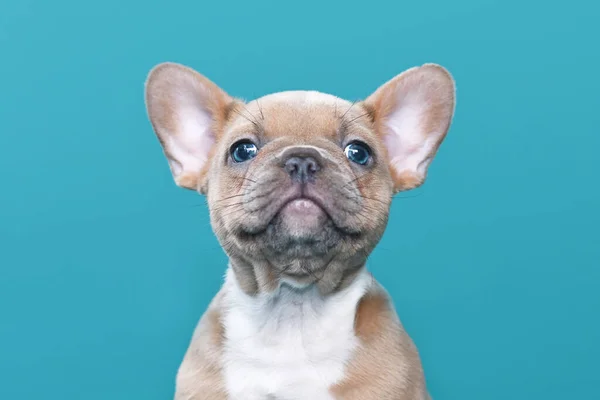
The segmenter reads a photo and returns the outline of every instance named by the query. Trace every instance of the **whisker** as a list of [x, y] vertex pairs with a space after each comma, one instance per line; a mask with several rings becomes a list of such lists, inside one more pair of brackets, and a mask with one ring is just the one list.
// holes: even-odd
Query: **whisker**
[[356, 200], [359, 198], [367, 200], [375, 201], [386, 206], [387, 207], [392, 202], [386, 202], [383, 200], [362, 195], [363, 194], [357, 194], [353, 197], [347, 197], [352, 200]]
[[251, 123], [259, 130], [261, 130], [261, 128], [259, 124], [255, 121], [252, 120], [245, 115], [243, 114], [234, 107], [233, 106], [232, 111], [233, 111], [240, 116], [244, 118]]
[[346, 127], [351, 123], [369, 114], [369, 112], [366, 112], [348, 121], [343, 121], [343, 127]]
[[258, 120], [254, 114], [244, 105], [243, 106], [244, 110], [252, 117], [257, 124], [259, 123]]
[[253, 183], [257, 183], [257, 181], [244, 176], [245, 177], [241, 177], [241, 179], [246, 180], [247, 180]]
[[244, 196], [247, 193], [245, 193], [235, 194], [237, 195], [228, 196], [226, 197], [215, 201], [215, 203], [220, 203], [227, 200], [238, 197]]
[[219, 207], [217, 207], [212, 211], [218, 212], [236, 206], [243, 206], [244, 204], [244, 202], [237, 202], [235, 203], [234, 203], [223, 205]]
[[345, 184], [341, 187], [342, 189], [345, 188], [355, 182], [356, 182], [361, 179], [361, 178], [365, 176], [363, 175], [359, 176], [355, 177], [357, 178], [351, 180]]
[[256, 100], [261, 116], [261, 117], [264, 122], [265, 118], [262, 110], [262, 108], [258, 99]]
[[223, 213], [219, 216], [222, 218], [223, 218], [238, 212], [243, 212], [245, 216], [246, 215], [250, 213], [246, 212], [244, 212], [243, 207], [240, 209], [235, 209], [228, 211], [230, 212]]
[[[216, 200], [215, 203], [220, 203], [227, 200], [234, 198], [249, 195], [251, 201], [253, 192], [257, 189], [252, 189], [249, 191], [245, 191], [244, 193], [240, 193], [222, 198], [223, 199]], [[241, 178], [244, 179], [254, 183], [258, 182], [245, 177]], [[270, 184], [272, 180], [269, 180], [262, 183], [266, 184]], [[240, 184], [240, 188], [241, 190], [241, 186]]]
[[401, 197], [397, 196], [394, 196], [392, 200], [405, 199], [409, 199], [418, 197], [424, 194], [425, 193], [421, 192], [411, 196], [405, 196]]
[[308, 274], [313, 278], [315, 279], [315, 283], [319, 282], [323, 277], [324, 275], [320, 278], [317, 277], [314, 272], [300, 264], [300, 269], [304, 272]]
[[343, 120], [347, 113], [353, 108], [356, 103], [357, 105], [358, 100], [355, 100], [346, 111], [340, 118], [340, 120]]
[[279, 267], [279, 269], [275, 272], [279, 275], [277, 276], [280, 277], [284, 275], [295, 263], [295, 261], [291, 263], [283, 266], [284, 267]]

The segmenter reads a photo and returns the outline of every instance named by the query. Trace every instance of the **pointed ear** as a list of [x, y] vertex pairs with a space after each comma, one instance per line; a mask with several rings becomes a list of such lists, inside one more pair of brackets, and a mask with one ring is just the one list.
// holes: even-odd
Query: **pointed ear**
[[147, 112], [153, 128], [162, 146], [175, 181], [181, 187], [203, 192], [206, 185], [205, 178], [210, 153], [227, 118], [227, 114], [234, 100], [211, 81], [190, 68], [174, 63], [163, 63], [152, 69], [146, 81], [145, 96]]
[[453, 78], [443, 67], [433, 64], [425, 65], [407, 70], [383, 85], [364, 101], [365, 105], [372, 112], [378, 134], [381, 135], [386, 147], [395, 190], [397, 192], [418, 187], [424, 182], [430, 162], [434, 157], [450, 126], [455, 106], [455, 88]]

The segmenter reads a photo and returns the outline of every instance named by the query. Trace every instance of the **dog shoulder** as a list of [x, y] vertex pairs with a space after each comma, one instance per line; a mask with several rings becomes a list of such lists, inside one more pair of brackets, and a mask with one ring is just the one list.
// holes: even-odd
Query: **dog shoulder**
[[223, 291], [220, 291], [215, 297], [198, 323], [189, 346], [177, 374], [175, 400], [223, 400], [227, 399], [222, 371], [222, 355], [224, 339], [224, 330], [222, 318], [223, 296]]
[[403, 327], [397, 316], [393, 303], [384, 288], [374, 280], [357, 304], [354, 329], [360, 343], [347, 367], [344, 379], [331, 389], [332, 394], [337, 398], [347, 400], [361, 399], [368, 400], [383, 400], [426, 399], [425, 388], [422, 368], [418, 353], [415, 346]]

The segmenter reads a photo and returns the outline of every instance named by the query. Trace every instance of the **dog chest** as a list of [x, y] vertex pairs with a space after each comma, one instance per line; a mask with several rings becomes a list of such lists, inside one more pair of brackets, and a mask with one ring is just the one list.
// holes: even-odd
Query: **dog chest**
[[354, 330], [354, 319], [357, 302], [364, 293], [366, 281], [360, 278], [350, 287], [341, 292], [324, 299], [311, 289], [301, 291], [283, 286], [274, 296], [248, 297], [230, 282], [226, 290], [224, 324], [225, 332], [224, 371], [227, 390], [233, 399], [262, 400], [273, 398], [279, 400], [333, 400], [328, 389], [343, 378], [345, 365], [350, 359], [358, 343]]

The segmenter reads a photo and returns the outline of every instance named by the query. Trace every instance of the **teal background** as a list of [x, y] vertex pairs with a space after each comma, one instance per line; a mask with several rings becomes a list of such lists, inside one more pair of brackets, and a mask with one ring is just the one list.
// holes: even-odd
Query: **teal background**
[[203, 198], [176, 188], [145, 114], [142, 85], [151, 66], [163, 61], [177, 61], [198, 69], [233, 95], [250, 98], [285, 89], [316, 89], [351, 99], [361, 98], [404, 69], [427, 62], [441, 63], [454, 74], [458, 89], [457, 117], [423, 188], [395, 199], [388, 231], [369, 265], [393, 296], [400, 315], [420, 349], [432, 395], [436, 399], [600, 399], [600, 269], [598, 152], [600, 147], [598, 5], [578, 0], [568, 2], [499, 0], [365, 1], [146, 1], [3, 0], [0, 11], [0, 399], [172, 399], [174, 376], [196, 322], [219, 286], [227, 262], [211, 232]]

